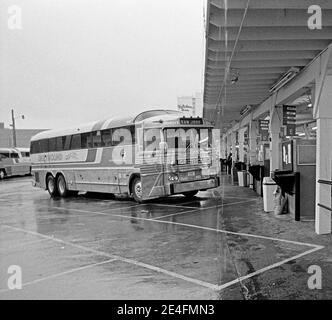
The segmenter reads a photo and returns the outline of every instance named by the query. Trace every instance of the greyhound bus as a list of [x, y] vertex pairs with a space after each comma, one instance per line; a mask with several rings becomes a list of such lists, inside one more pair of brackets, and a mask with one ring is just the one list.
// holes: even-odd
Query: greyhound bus
[[134, 116], [130, 116], [123, 118], [114, 118], [90, 123], [63, 130], [50, 130], [39, 133], [31, 138], [31, 150], [32, 172], [34, 179], [34, 185], [48, 191], [50, 195], [63, 197], [80, 192], [96, 192], [116, 194], [127, 194], [140, 203], [146, 200], [178, 194], [182, 194], [187, 197], [192, 197], [202, 190], [214, 188], [220, 186], [218, 147], [213, 147], [220, 145], [220, 134], [216, 133], [211, 123], [202, 118], [185, 118], [182, 113], [172, 110], [149, 110]]
[[4, 177], [17, 176], [30, 175], [31, 173], [30, 153], [29, 148], [0, 148], [0, 180], [6, 178]]

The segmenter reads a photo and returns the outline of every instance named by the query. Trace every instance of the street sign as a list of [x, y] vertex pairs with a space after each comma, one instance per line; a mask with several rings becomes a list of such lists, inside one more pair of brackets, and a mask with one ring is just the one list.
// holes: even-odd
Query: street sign
[[259, 120], [259, 132], [261, 136], [261, 141], [269, 141], [269, 120]]
[[286, 136], [295, 136], [296, 134], [296, 108], [295, 106], [283, 105], [283, 125], [287, 126], [286, 127]]

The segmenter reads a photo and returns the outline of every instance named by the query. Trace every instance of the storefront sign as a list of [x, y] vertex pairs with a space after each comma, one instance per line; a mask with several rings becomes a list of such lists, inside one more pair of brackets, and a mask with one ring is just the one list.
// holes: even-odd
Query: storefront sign
[[269, 141], [269, 120], [259, 120], [259, 132], [261, 136], [261, 141]]
[[286, 127], [286, 136], [295, 136], [296, 134], [296, 108], [295, 106], [291, 106], [283, 105], [283, 125], [287, 126]]

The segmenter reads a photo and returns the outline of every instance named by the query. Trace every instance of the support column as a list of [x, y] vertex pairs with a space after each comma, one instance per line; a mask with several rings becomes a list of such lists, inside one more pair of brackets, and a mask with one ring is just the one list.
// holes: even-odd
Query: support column
[[317, 205], [320, 204], [326, 207], [331, 208], [331, 192], [332, 186], [326, 184], [318, 183], [317, 180], [323, 180], [332, 181], [332, 75], [328, 75], [325, 79], [322, 89], [320, 97], [318, 101], [316, 118], [317, 120], [317, 136], [316, 159], [316, 201], [315, 224], [315, 230], [317, 234], [327, 234], [331, 233], [331, 212], [325, 208]]
[[244, 162], [244, 137], [246, 129], [247, 128], [241, 128], [239, 131], [239, 160], [240, 162]]
[[236, 160], [236, 152], [237, 154], [236, 147], [236, 133], [234, 130], [231, 134], [231, 138], [232, 150], [232, 161], [233, 165]]
[[270, 146], [270, 172], [277, 170], [275, 169], [280, 169], [280, 154], [279, 150], [280, 138], [281, 125], [282, 125], [281, 121], [282, 117], [280, 107], [275, 106], [274, 108], [273, 106], [270, 115], [270, 135], [271, 139]]
[[250, 165], [252, 165], [256, 163], [257, 161], [257, 139], [258, 133], [257, 135], [258, 128], [257, 121], [251, 120], [249, 126], [249, 155], [248, 160]]

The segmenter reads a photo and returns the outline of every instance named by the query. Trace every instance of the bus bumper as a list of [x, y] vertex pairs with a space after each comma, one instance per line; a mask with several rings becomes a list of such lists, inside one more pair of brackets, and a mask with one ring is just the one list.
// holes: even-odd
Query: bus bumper
[[203, 190], [214, 188], [218, 187], [220, 184], [218, 177], [206, 180], [195, 181], [182, 183], [178, 183], [172, 184], [170, 185], [171, 193], [172, 194], [176, 194], [190, 191]]

